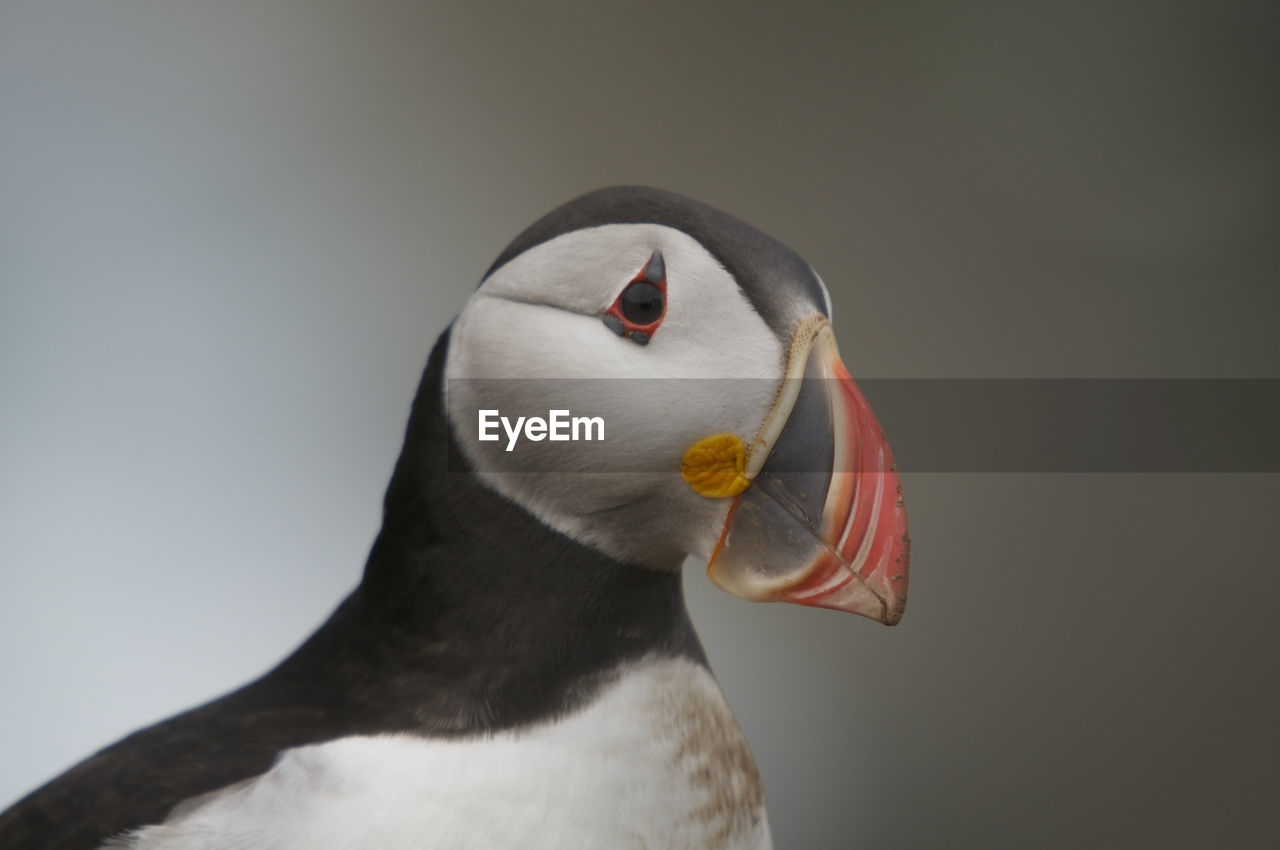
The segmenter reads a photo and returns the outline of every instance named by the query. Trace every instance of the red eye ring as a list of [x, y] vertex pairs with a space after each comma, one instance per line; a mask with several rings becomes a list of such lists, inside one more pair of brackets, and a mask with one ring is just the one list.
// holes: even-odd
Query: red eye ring
[[666, 278], [665, 263], [661, 252], [655, 250], [645, 266], [620, 294], [603, 317], [604, 324], [617, 334], [642, 345], [647, 344], [665, 316], [666, 298]]

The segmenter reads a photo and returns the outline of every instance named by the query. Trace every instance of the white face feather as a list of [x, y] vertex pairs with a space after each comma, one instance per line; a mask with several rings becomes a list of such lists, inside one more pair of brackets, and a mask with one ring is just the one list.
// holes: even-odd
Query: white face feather
[[[471, 464], [487, 484], [556, 529], [622, 560], [662, 567], [677, 567], [685, 553], [709, 556], [723, 524], [730, 500], [699, 497], [680, 477], [680, 460], [685, 450], [704, 436], [730, 431], [749, 444], [770, 409], [784, 372], [784, 347], [720, 263], [695, 240], [679, 230], [657, 224], [613, 224], [570, 232], [529, 249], [495, 271], [476, 292], [453, 326], [446, 368], [448, 402], [453, 428]], [[546, 416], [550, 406], [605, 419], [604, 442], [524, 442], [508, 453], [506, 441], [478, 442], [476, 409], [497, 409], [505, 416]], [[601, 318], [656, 250], [662, 252], [667, 272], [666, 313], [648, 345], [641, 346], [608, 330]], [[491, 383], [474, 379], [523, 379]]]

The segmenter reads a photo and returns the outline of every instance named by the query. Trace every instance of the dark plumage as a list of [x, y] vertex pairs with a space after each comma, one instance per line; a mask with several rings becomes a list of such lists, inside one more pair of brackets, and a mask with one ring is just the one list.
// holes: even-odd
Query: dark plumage
[[[448, 332], [437, 343], [416, 394], [403, 449], [385, 497], [383, 527], [372, 549], [361, 584], [310, 639], [269, 674], [225, 697], [133, 734], [82, 762], [0, 814], [0, 848], [7, 850], [90, 850], [117, 832], [162, 820], [179, 801], [264, 773], [283, 749], [350, 735], [403, 731], [438, 736], [514, 727], [558, 714], [585, 701], [622, 661], [650, 653], [705, 661], [685, 608], [680, 575], [625, 565], [548, 529], [523, 510], [476, 483], [452, 441], [442, 408], [440, 386]], [[513, 594], [531, 603], [512, 605]]]

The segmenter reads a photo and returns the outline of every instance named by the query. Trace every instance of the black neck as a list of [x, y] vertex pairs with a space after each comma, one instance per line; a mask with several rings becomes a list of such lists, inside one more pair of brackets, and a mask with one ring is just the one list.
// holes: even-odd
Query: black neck
[[621, 563], [548, 528], [526, 511], [480, 484], [467, 470], [443, 409], [442, 383], [448, 331], [437, 342], [418, 390], [401, 454], [386, 495], [383, 526], [370, 555], [362, 584], [319, 633], [277, 672], [296, 680], [315, 673], [319, 663], [347, 668], [342, 685], [363, 712], [378, 712], [390, 726], [412, 725], [436, 734], [508, 727], [569, 711], [589, 698], [627, 662], [645, 656], [684, 656], [706, 663], [685, 609], [680, 574]]

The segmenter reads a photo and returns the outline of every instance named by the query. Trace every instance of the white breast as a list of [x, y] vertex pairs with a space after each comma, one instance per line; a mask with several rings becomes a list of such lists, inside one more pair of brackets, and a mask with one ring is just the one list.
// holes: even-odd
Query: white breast
[[770, 848], [761, 781], [746, 742], [716, 682], [703, 667], [685, 660], [649, 661], [627, 671], [589, 706], [560, 721], [480, 738], [433, 740], [407, 735], [346, 738], [287, 751], [265, 775], [179, 806], [165, 823], [139, 830], [107, 846], [131, 850], [302, 850], [423, 850], [429, 848]]

